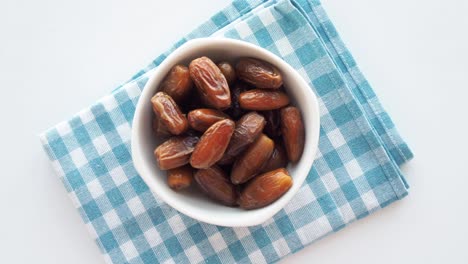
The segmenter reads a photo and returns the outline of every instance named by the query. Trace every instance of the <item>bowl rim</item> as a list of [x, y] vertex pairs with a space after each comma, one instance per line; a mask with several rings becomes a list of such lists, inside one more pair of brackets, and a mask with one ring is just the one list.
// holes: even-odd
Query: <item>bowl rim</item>
[[[234, 39], [218, 37], [209, 37], [193, 39], [186, 42], [173, 51], [159, 66], [150, 71], [150, 77], [142, 90], [136, 106], [132, 126], [131, 139], [130, 143], [131, 147], [131, 153], [134, 166], [140, 176], [148, 186], [152, 193], [158, 196], [164, 202], [179, 212], [197, 220], [214, 225], [230, 227], [243, 227], [259, 225], [263, 223], [272, 217], [282, 209], [295, 195], [298, 191], [307, 177], [314, 161], [318, 147], [318, 143], [320, 131], [320, 119], [318, 99], [311, 87], [304, 79], [291, 65], [275, 54], [261, 47], [248, 42]], [[148, 100], [154, 95], [150, 91], [151, 87], [155, 87], [162, 79], [162, 72], [166, 73], [176, 64], [180, 61], [179, 57], [194, 48], [217, 45], [225, 45], [225, 44], [238, 46], [240, 48], [252, 49], [262, 56], [268, 58], [266, 61], [275, 65], [281, 64], [281, 68], [287, 68], [289, 73], [293, 74], [292, 78], [297, 79], [301, 87], [309, 87], [303, 91], [311, 105], [312, 119], [315, 120], [310, 126], [312, 138], [308, 138], [311, 153], [310, 154], [311, 161], [305, 173], [300, 177], [294, 176], [293, 186], [283, 196], [290, 196], [286, 199], [279, 199], [264, 208], [272, 208], [269, 210], [265, 210], [257, 217], [251, 217], [248, 223], [234, 219], [222, 223], [217, 222], [215, 218], [210, 218], [208, 214], [198, 214], [194, 213], [171, 197], [165, 195], [157, 192], [154, 181], [152, 181], [153, 174], [149, 175], [145, 173], [145, 163], [142, 158], [139, 158], [142, 151], [140, 144], [134, 144], [140, 142], [138, 137], [140, 124], [142, 122], [141, 117], [143, 110], [143, 100]], [[301, 159], [305, 158], [304, 154]]]

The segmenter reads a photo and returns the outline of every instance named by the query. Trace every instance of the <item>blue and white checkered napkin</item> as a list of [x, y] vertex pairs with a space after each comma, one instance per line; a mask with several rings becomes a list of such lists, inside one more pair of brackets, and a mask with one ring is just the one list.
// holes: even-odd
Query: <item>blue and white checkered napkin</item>
[[[159, 57], [130, 81], [67, 121], [59, 124], [42, 135], [41, 140], [53, 166], [64, 183], [74, 204], [109, 263], [200, 263], [257, 263], [274, 262], [301, 249], [314, 241], [407, 195], [407, 187], [398, 166], [412, 158], [412, 153], [397, 132], [388, 114], [384, 111], [372, 89], [356, 65], [321, 6], [318, 0], [237, 0], [179, 42], [169, 51]], [[321, 110], [321, 133], [318, 152], [314, 165], [301, 189], [288, 205], [271, 219], [262, 225], [248, 228], [227, 228], [201, 223], [175, 211], [152, 194], [135, 170], [130, 153], [130, 134], [132, 118], [139, 95], [150, 75], [149, 70], [159, 65], [171, 51], [189, 39], [214, 35], [245, 40], [266, 48], [281, 57], [295, 68], [313, 86], [318, 97]]]

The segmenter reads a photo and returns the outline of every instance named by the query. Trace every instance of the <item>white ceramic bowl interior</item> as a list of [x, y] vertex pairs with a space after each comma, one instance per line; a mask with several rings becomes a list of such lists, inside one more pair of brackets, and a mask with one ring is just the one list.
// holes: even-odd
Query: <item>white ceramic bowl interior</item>
[[[152, 191], [165, 202], [180, 212], [200, 221], [216, 225], [233, 227], [240, 226], [251, 226], [261, 224], [270, 218], [285, 206], [295, 194], [303, 183], [308, 174], [313, 163], [318, 143], [320, 122], [319, 117], [319, 109], [316, 97], [311, 88], [298, 73], [290, 65], [274, 54], [262, 48], [249, 43], [237, 40], [222, 38], [204, 38], [189, 41], [182, 45], [169, 56], [153, 71], [152, 76], [144, 88], [137, 104], [133, 122], [131, 147], [134, 164], [140, 175]], [[292, 104], [298, 106], [302, 112], [306, 136], [304, 152], [299, 162], [287, 168], [293, 178], [293, 185], [289, 191], [279, 199], [270, 205], [263, 208], [248, 211], [238, 208], [232, 208], [216, 203], [205, 196], [196, 186], [180, 192], [176, 192], [169, 188], [166, 182], [166, 172], [159, 170], [153, 154], [154, 150], [160, 142], [152, 132], [152, 122], [153, 114], [150, 99], [157, 91], [159, 84], [173, 66], [180, 63], [188, 65], [190, 61], [201, 56], [206, 56], [215, 61], [225, 60], [234, 61], [241, 57], [252, 57], [266, 61], [277, 67], [283, 75], [284, 85], [292, 100]]]

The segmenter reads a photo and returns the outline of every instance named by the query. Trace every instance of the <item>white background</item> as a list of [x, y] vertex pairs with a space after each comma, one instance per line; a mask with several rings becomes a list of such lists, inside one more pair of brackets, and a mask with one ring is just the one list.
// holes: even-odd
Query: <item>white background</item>
[[[77, 212], [72, 206], [61, 183], [51, 169], [38, 141], [37, 134], [90, 104], [124, 81], [186, 33], [230, 1], [226, 0], [169, 1], [141, 0], [134, 1], [104, 0], [63, 1], [59, 0], [0, 0], [0, 118], [1, 122], [0, 153], [0, 263], [104, 263], [97, 247], [91, 239]], [[417, 156], [403, 169], [412, 188], [407, 198], [328, 237], [285, 259], [283, 263], [444, 263], [468, 263], [468, 142], [468, 97], [468, 4], [466, 0], [392, 0], [324, 0], [324, 6], [367, 77]]]

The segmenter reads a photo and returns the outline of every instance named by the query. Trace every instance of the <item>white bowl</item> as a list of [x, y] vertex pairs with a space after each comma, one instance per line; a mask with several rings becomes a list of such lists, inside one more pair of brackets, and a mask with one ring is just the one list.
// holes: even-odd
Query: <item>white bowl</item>
[[[151, 77], [144, 88], [137, 104], [133, 122], [131, 145], [132, 149], [132, 156], [135, 168], [151, 190], [165, 202], [180, 212], [197, 220], [216, 225], [232, 227], [258, 225], [268, 220], [287, 204], [300, 188], [307, 176], [314, 160], [318, 143], [320, 122], [317, 98], [305, 80], [290, 65], [274, 54], [262, 48], [249, 43], [237, 40], [222, 38], [205, 38], [188, 41], [178, 48], [161, 63], [152, 73]], [[284, 85], [294, 105], [298, 106], [302, 112], [306, 135], [304, 152], [299, 162], [287, 168], [293, 178], [293, 184], [289, 191], [275, 202], [263, 208], [252, 210], [246, 210], [224, 206], [213, 201], [208, 198], [195, 187], [181, 192], [176, 192], [169, 188], [166, 182], [166, 172], [160, 170], [157, 165], [153, 153], [159, 142], [152, 133], [152, 120], [153, 114], [150, 99], [156, 92], [161, 81], [173, 66], [180, 63], [188, 65], [190, 61], [201, 56], [206, 56], [216, 61], [222, 60], [233, 61], [241, 57], [252, 57], [266, 61], [277, 67], [283, 75]]]

